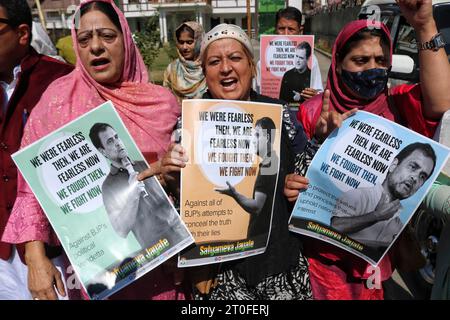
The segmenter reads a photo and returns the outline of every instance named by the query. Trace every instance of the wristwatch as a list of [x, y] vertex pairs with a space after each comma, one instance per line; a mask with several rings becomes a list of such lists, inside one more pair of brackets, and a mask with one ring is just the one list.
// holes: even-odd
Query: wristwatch
[[426, 42], [418, 43], [418, 46], [420, 50], [428, 50], [437, 51], [441, 48], [445, 47], [446, 43], [442, 34], [441, 33], [437, 33], [436, 35], [432, 37], [430, 41]]

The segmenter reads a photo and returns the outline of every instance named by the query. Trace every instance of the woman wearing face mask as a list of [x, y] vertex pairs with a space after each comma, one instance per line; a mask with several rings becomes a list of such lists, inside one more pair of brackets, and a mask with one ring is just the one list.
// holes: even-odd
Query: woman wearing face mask
[[[148, 83], [148, 73], [140, 54], [131, 37], [131, 33], [123, 13], [117, 8], [112, 0], [90, 0], [82, 3], [77, 15], [72, 32], [72, 36], [77, 56], [77, 63], [74, 71], [52, 83], [45, 92], [31, 115], [24, 132], [22, 147], [26, 146], [96, 107], [107, 100], [111, 100], [128, 130], [135, 140], [139, 148], [150, 163], [154, 163], [168, 150], [171, 134], [181, 110], [174, 96], [165, 88]], [[25, 255], [28, 268], [29, 288], [35, 300], [57, 299], [56, 290], [63, 295], [64, 291], [59, 273], [45, 254], [44, 243], [51, 246], [58, 245], [58, 240], [38, 202], [23, 177], [19, 176], [18, 196], [3, 237], [4, 241], [14, 243], [25, 243], [26, 251]], [[185, 298], [177, 279], [172, 279], [172, 275], [164, 265], [155, 269], [112, 297], [127, 299], [170, 299]], [[160, 167], [156, 164], [152, 164], [153, 173]]]
[[[329, 130], [333, 126], [329, 112], [334, 110], [340, 113], [355, 108], [373, 113], [403, 125], [428, 137], [432, 136], [443, 113], [450, 108], [450, 69], [444, 49], [430, 50], [419, 50], [421, 84], [415, 85], [403, 85], [387, 90], [388, 73], [391, 63], [392, 51], [388, 29], [381, 23], [378, 28], [367, 28], [368, 22], [362, 19], [347, 24], [339, 34], [334, 45], [332, 62], [329, 73], [326, 93], [313, 98], [301, 106], [298, 116], [305, 128], [307, 135], [322, 140], [327, 134], [313, 134], [317, 123], [330, 124]], [[380, 286], [367, 289], [375, 283], [373, 276], [386, 281], [391, 275], [396, 263], [390, 258], [395, 258], [395, 246], [379, 265], [380, 272], [375, 271], [364, 261], [345, 251], [322, 242], [309, 240], [305, 247], [310, 265], [311, 282], [315, 299], [383, 299], [383, 290]], [[423, 43], [429, 41], [438, 33], [432, 14], [431, 0], [418, 0], [408, 1], [398, 0], [403, 14], [415, 30], [418, 42]], [[285, 179], [285, 194], [292, 202], [298, 197], [300, 188], [297, 184], [305, 178], [292, 174]]]
[[164, 80], [163, 85], [171, 90], [177, 96], [179, 103], [184, 99], [188, 99], [201, 98], [206, 90], [206, 84], [201, 66], [200, 55], [200, 47], [203, 35], [203, 29], [201, 25], [193, 21], [188, 21], [180, 25], [175, 31], [177, 51], [179, 58], [173, 61], [167, 68], [164, 74]]

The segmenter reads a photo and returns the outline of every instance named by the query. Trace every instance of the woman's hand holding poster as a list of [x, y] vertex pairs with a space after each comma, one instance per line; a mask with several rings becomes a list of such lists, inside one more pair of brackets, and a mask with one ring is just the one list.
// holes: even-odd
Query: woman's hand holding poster
[[314, 49], [314, 36], [310, 35], [261, 35], [260, 59], [261, 65], [261, 94], [297, 105], [302, 101], [301, 94], [304, 89], [311, 87], [311, 80], [312, 60]]
[[379, 262], [407, 224], [444, 165], [449, 153], [449, 148], [381, 117], [359, 110], [355, 115], [345, 120], [340, 128], [335, 130], [323, 144], [314, 157], [306, 175], [310, 182], [309, 188], [299, 195], [290, 220], [290, 230], [329, 242], [351, 252], [375, 265]]

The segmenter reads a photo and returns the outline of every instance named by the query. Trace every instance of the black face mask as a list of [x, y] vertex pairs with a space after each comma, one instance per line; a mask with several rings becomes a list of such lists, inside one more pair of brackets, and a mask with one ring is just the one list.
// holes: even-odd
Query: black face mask
[[386, 87], [388, 79], [388, 74], [389, 70], [384, 68], [376, 68], [358, 72], [352, 72], [342, 69], [341, 76], [342, 81], [353, 91], [360, 96], [368, 99], [372, 99], [379, 95]]

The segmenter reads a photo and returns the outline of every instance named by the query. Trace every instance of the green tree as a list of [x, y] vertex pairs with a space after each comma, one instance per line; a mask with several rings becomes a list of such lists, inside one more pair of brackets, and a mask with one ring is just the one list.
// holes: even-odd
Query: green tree
[[155, 60], [159, 53], [159, 49], [161, 46], [160, 38], [159, 21], [159, 17], [160, 16], [156, 15], [149, 18], [145, 24], [143, 29], [139, 32], [134, 32], [134, 40], [142, 55], [145, 65], [149, 68], [154, 60]]

